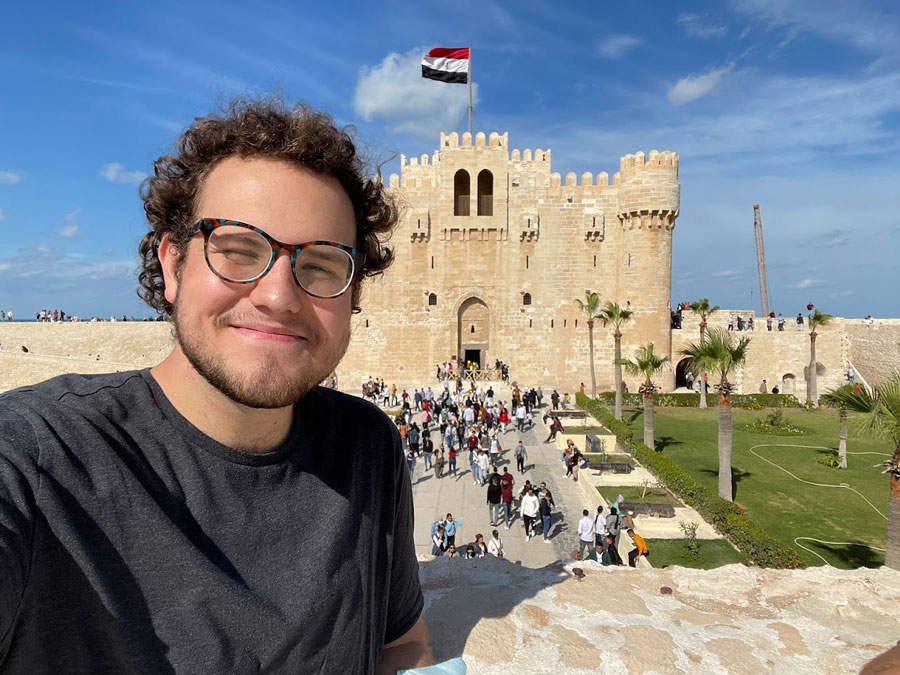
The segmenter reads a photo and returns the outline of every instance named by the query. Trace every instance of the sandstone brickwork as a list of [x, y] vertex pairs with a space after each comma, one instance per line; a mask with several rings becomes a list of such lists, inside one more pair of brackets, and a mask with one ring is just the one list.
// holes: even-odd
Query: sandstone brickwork
[[[394, 266], [366, 289], [349, 350], [339, 370], [342, 380], [356, 383], [371, 376], [394, 377], [411, 384], [431, 377], [437, 363], [453, 359], [477, 358], [483, 366], [501, 358], [529, 382], [557, 383], [572, 390], [585, 378], [587, 351], [586, 324], [573, 302], [589, 289], [636, 312], [629, 328], [633, 344], [652, 340], [663, 353], [669, 353], [671, 338], [669, 323], [672, 235], [679, 208], [678, 155], [672, 152], [626, 155], [611, 180], [607, 173], [562, 176], [551, 169], [551, 150], [509, 150], [507, 134], [441, 134], [440, 147], [431, 157], [402, 158], [401, 176], [391, 175], [390, 186], [406, 210], [391, 243], [397, 255]], [[612, 335], [599, 325], [595, 328], [597, 363], [608, 363], [612, 357]]]

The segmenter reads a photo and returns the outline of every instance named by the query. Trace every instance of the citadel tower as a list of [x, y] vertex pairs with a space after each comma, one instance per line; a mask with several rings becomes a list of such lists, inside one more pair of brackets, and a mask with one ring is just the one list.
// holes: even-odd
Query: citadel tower
[[[625, 345], [625, 357], [639, 344], [652, 339], [659, 353], [671, 355], [670, 311], [672, 234], [679, 207], [678, 156], [671, 152], [625, 155], [611, 181], [607, 173], [575, 175], [551, 172], [551, 150], [508, 150], [508, 134], [441, 134], [439, 149], [432, 155], [401, 159], [401, 176], [390, 175], [390, 186], [405, 209], [391, 242], [397, 260], [384, 276], [369, 283], [363, 293], [363, 312], [356, 316], [350, 347], [338, 371], [348, 386], [367, 377], [393, 373], [398, 380], [421, 383], [433, 376], [435, 365], [454, 357], [489, 365], [499, 358], [509, 363], [515, 375], [530, 383], [553, 384], [573, 390], [588, 372], [588, 345], [585, 322], [572, 301], [589, 289], [636, 311]], [[596, 364], [612, 360], [612, 337], [599, 325], [595, 329]], [[612, 387], [607, 369], [597, 367], [598, 385]]]

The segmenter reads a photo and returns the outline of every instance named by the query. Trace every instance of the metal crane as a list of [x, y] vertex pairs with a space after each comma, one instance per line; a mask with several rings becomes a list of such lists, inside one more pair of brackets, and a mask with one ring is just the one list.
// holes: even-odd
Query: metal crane
[[767, 318], [770, 313], [767, 278], [766, 262], [763, 239], [762, 224], [759, 204], [754, 204], [754, 226], [759, 285], [762, 316]]

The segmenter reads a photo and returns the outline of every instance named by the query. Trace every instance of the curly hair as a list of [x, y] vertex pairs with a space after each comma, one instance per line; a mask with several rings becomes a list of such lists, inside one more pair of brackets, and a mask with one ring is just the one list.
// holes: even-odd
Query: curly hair
[[182, 253], [187, 241], [186, 233], [196, 218], [196, 201], [204, 180], [218, 163], [229, 157], [261, 157], [281, 160], [337, 179], [350, 198], [356, 218], [357, 246], [365, 255], [365, 261], [356, 272], [352, 292], [352, 305], [357, 309], [364, 278], [379, 275], [393, 263], [393, 252], [384, 245], [399, 218], [398, 206], [387, 192], [380, 178], [367, 179], [352, 137], [353, 127], [338, 128], [331, 116], [301, 103], [289, 110], [280, 98], [269, 98], [261, 100], [237, 99], [229, 104], [223, 114], [198, 118], [178, 139], [174, 154], [162, 156], [154, 162], [154, 174], [141, 185], [141, 196], [149, 227], [139, 246], [138, 295], [160, 314], [171, 315], [173, 307], [166, 299], [162, 267], [157, 255], [158, 248], [164, 236]]

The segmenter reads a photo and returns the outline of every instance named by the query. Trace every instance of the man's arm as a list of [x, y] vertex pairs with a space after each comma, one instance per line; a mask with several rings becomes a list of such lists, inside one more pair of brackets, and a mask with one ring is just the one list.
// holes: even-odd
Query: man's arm
[[398, 670], [434, 664], [434, 657], [428, 641], [428, 634], [423, 614], [418, 619], [411, 629], [399, 638], [384, 646], [382, 652], [377, 675], [394, 675]]

